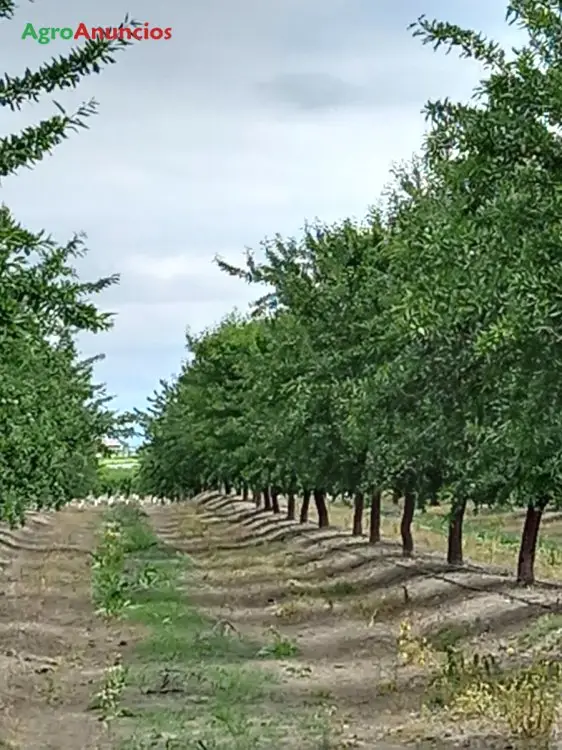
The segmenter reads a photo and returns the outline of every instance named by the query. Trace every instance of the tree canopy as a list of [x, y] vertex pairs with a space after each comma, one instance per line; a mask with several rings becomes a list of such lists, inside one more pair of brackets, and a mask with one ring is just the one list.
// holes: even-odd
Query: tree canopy
[[189, 355], [177, 380], [161, 389], [147, 418], [141, 473], [146, 489], [178, 497], [218, 483], [256, 488], [256, 492], [314, 495], [321, 524], [328, 523], [327, 495], [353, 493], [360, 514], [366, 497], [372, 508], [371, 538], [377, 541], [381, 491], [389, 489], [405, 497], [402, 530], [404, 554], [413, 552], [410, 525], [416, 502], [450, 502], [449, 562], [462, 563], [462, 518], [468, 499], [478, 504], [518, 504], [527, 507], [517, 574], [522, 582], [532, 582], [535, 544], [542, 510], [557, 499], [561, 468], [562, 266], [560, 262], [561, 212], [562, 23], [559, 3], [548, 0], [512, 0], [506, 19], [527, 33], [527, 43], [510, 52], [476, 32], [421, 17], [412, 29], [423, 42], [454, 50], [483, 64], [485, 75], [468, 103], [428, 102], [425, 109], [429, 130], [416, 159], [394, 172], [388, 192], [362, 224], [346, 220], [334, 225], [307, 225], [300, 239], [273, 238], [238, 269], [218, 259], [221, 269], [250, 283], [268, 285], [249, 318], [230, 318], [189, 341]]
[[[97, 454], [101, 437], [116, 428], [116, 416], [108, 407], [108, 400], [103, 387], [93, 382], [94, 359], [82, 360], [75, 344], [78, 332], [101, 332], [111, 328], [111, 316], [99, 310], [91, 298], [119, 280], [114, 276], [88, 282], [78, 279], [75, 260], [85, 252], [83, 236], [77, 235], [61, 245], [45, 232], [31, 232], [22, 227], [4, 204], [0, 210], [0, 518], [15, 524], [23, 521], [26, 508], [57, 507], [74, 498], [88, 494], [97, 484]], [[0, 105], [13, 111], [52, 92], [77, 86], [83, 78], [115, 62], [114, 54], [131, 42], [120, 40], [93, 40], [32, 72], [29, 68], [20, 76], [5, 74], [0, 83]], [[67, 114], [57, 102], [55, 115], [16, 134], [1, 136], [0, 141], [0, 177], [10, 177], [23, 167], [30, 167], [47, 155], [75, 129], [86, 126], [86, 119], [98, 109], [94, 100], [82, 105], [75, 113]], [[16, 6], [12, 0], [0, 0], [0, 17], [7, 21], [14, 16]]]

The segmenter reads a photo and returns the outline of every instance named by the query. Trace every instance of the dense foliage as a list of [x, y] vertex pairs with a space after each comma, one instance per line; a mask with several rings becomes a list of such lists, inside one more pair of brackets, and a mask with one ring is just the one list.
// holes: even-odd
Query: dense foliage
[[[75, 342], [78, 332], [100, 332], [112, 326], [110, 316], [99, 311], [90, 298], [118, 280], [115, 276], [83, 283], [77, 276], [73, 262], [84, 252], [82, 237], [76, 236], [62, 246], [44, 233], [31, 233], [20, 226], [5, 205], [0, 210], [0, 518], [16, 523], [23, 521], [25, 510], [31, 507], [58, 507], [73, 498], [86, 495], [97, 482], [97, 454], [101, 437], [115, 428], [115, 416], [108, 408], [104, 390], [92, 382], [93, 360], [81, 361]], [[95, 40], [33, 71], [27, 69], [20, 77], [6, 74], [0, 82], [0, 105], [11, 110], [20, 109], [25, 103], [38, 101], [41, 94], [76, 86], [87, 75], [100, 72], [101, 66], [114, 62], [113, 53], [126, 45], [124, 41], [103, 41]], [[74, 129], [85, 126], [85, 119], [96, 111], [96, 103], [92, 100], [70, 116], [59, 106], [55, 115], [17, 134], [0, 137], [0, 178], [12, 175], [21, 167], [29, 167], [44, 157]], [[0, 0], [0, 18], [11, 19], [16, 5], [11, 0]]]
[[414, 550], [410, 526], [416, 502], [450, 502], [449, 562], [462, 563], [462, 518], [467, 504], [521, 504], [527, 507], [517, 575], [522, 582], [533, 581], [534, 551], [542, 510], [557, 498], [562, 468], [562, 253], [562, 179], [562, 24], [560, 4], [551, 0], [512, 0], [506, 19], [527, 33], [527, 44], [510, 54], [477, 33], [422, 17], [413, 27], [424, 43], [447, 46], [481, 62], [487, 72], [470, 103], [429, 102], [425, 108], [430, 129], [416, 161], [397, 171], [384, 200], [362, 225], [346, 220], [335, 226], [308, 226], [300, 240], [277, 238], [264, 244], [259, 261], [249, 253], [245, 268], [235, 269], [218, 260], [225, 271], [268, 288], [249, 319], [231, 316], [215, 329], [188, 339], [188, 358], [178, 379], [162, 386], [145, 418], [146, 436], [140, 478], [147, 490], [176, 497], [221, 484], [265, 494], [266, 506], [276, 510], [280, 491], [289, 497], [289, 515], [294, 515], [294, 494], [303, 493], [304, 517], [310, 496], [316, 501], [321, 525], [329, 523], [326, 497], [343, 492], [355, 495], [357, 534], [365, 502], [371, 505], [371, 541], [379, 540], [380, 492], [388, 489], [405, 498], [402, 531], [404, 554]]
[[110, 459], [106, 460], [102, 459], [99, 463], [98, 474], [98, 482], [94, 489], [96, 494], [101, 495], [106, 495], [112, 497], [129, 497], [137, 493], [137, 467], [136, 462], [115, 462]]

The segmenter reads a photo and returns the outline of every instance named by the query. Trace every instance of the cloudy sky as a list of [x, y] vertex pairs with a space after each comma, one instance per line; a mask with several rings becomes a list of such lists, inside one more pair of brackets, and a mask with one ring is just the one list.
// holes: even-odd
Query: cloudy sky
[[[45, 45], [20, 38], [27, 22], [39, 26], [118, 25], [127, 11], [136, 20], [174, 29], [171, 41], [143, 41], [120, 55], [117, 64], [86, 80], [77, 91], [55, 96], [69, 110], [94, 96], [100, 103], [99, 115], [90, 121], [91, 130], [74, 135], [32, 171], [23, 171], [2, 184], [2, 197], [28, 229], [46, 229], [62, 242], [79, 230], [87, 232], [90, 254], [80, 267], [85, 278], [120, 272], [121, 285], [104, 293], [103, 306], [117, 314], [113, 332], [83, 340], [85, 353], [106, 352], [97, 372], [123, 410], [142, 405], [160, 380], [177, 371], [183, 355], [185, 327], [200, 331], [236, 306], [243, 310], [255, 294], [241, 282], [224, 276], [211, 262], [216, 253], [235, 263], [241, 259], [244, 247], [256, 247], [267, 234], [296, 235], [306, 219], [335, 220], [349, 215], [362, 217], [388, 180], [391, 163], [409, 158], [419, 145], [424, 126], [420, 109], [429, 97], [467, 98], [480, 73], [472, 63], [431, 51], [412, 38], [406, 26], [422, 13], [485, 31], [503, 42], [514, 38], [504, 21], [505, 3], [499, 0], [377, 0], [159, 0], [101, 0], [97, 2], [46, 0], [31, 5], [22, 0], [15, 19], [0, 26], [0, 41], [9, 73], [15, 75], [52, 57], [67, 53], [73, 43], [61, 40]], [[49, 97], [17, 114], [5, 112], [3, 132], [15, 132], [54, 111]]]

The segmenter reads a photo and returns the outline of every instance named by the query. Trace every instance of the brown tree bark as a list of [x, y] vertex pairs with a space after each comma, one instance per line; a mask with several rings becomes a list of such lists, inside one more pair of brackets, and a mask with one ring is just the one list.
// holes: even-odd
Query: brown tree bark
[[287, 520], [295, 520], [296, 506], [295, 494], [293, 491], [289, 491], [288, 495], [287, 504]]
[[259, 490], [255, 489], [253, 491], [253, 500], [257, 509], [260, 509], [261, 505], [261, 493]]
[[398, 490], [394, 488], [392, 491], [392, 501], [394, 505], [398, 505], [401, 497], [401, 492]]
[[466, 498], [455, 502], [451, 510], [451, 515], [449, 520], [447, 560], [448, 564], [456, 566], [462, 566], [463, 562], [463, 548], [462, 537], [463, 521], [467, 503]]
[[231, 484], [227, 481], [225, 481], [224, 485], [224, 489], [225, 495], [229, 496], [230, 495], [232, 491], [232, 487]]
[[318, 528], [324, 528], [329, 526], [329, 520], [328, 511], [326, 503], [326, 494], [324, 490], [319, 489], [315, 489], [313, 494], [318, 516]]
[[244, 482], [242, 488], [242, 498], [244, 502], [247, 502], [248, 500], [249, 495], [249, 491], [247, 483]]
[[361, 536], [363, 531], [364, 496], [363, 492], [356, 492], [354, 499], [354, 508], [352, 532], [352, 536]]
[[411, 557], [413, 553], [414, 547], [413, 538], [411, 528], [414, 514], [416, 497], [414, 492], [409, 489], [404, 493], [404, 505], [400, 529], [402, 541], [402, 553], [403, 557]]
[[369, 543], [374, 544], [379, 542], [381, 538], [380, 528], [381, 526], [381, 490], [372, 491], [371, 498], [370, 518], [369, 529]]
[[279, 492], [279, 487], [272, 487], [271, 492], [271, 501], [273, 513], [276, 514], [280, 513], [279, 500], [278, 502]]
[[439, 507], [438, 493], [443, 484], [443, 477], [441, 469], [434, 466], [428, 470], [429, 487], [428, 485], [428, 499], [430, 507]]
[[270, 491], [269, 487], [264, 487], [262, 491], [263, 496], [264, 500], [264, 510], [269, 511], [267, 510], [272, 510], [272, 505]]
[[534, 503], [529, 503], [523, 528], [517, 570], [517, 582], [526, 585], [531, 585], [535, 582], [534, 571], [534, 567], [537, 543], [540, 524], [543, 512], [548, 503], [548, 497], [543, 497]]
[[311, 491], [306, 488], [303, 492], [303, 499], [301, 507], [300, 515], [299, 519], [300, 523], [304, 523], [308, 522], [309, 508], [310, 507]]

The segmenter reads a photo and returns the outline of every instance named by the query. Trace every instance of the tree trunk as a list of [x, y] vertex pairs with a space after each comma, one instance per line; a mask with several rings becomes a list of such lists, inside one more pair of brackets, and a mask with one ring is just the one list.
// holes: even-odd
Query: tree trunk
[[326, 494], [324, 490], [319, 489], [315, 489], [313, 494], [318, 516], [318, 528], [324, 528], [329, 526], [329, 519], [326, 501]]
[[[439, 505], [438, 495], [439, 491], [443, 485], [443, 475], [441, 469], [434, 467], [428, 470], [429, 487], [428, 498], [430, 507], [438, 507]], [[466, 501], [465, 506], [466, 508]]]
[[397, 489], [394, 488], [392, 491], [392, 501], [394, 505], [398, 505], [401, 496], [401, 492]]
[[534, 567], [537, 541], [542, 514], [548, 502], [548, 498], [542, 497], [535, 503], [529, 503], [523, 528], [517, 570], [517, 582], [526, 585], [530, 585], [534, 583]]
[[247, 502], [249, 497], [249, 491], [248, 486], [246, 482], [244, 482], [242, 488], [242, 497], [244, 502]]
[[259, 490], [255, 489], [253, 491], [253, 498], [255, 505], [256, 509], [260, 509], [261, 505], [261, 493]]
[[462, 533], [464, 515], [466, 508], [467, 502], [466, 498], [454, 503], [451, 509], [451, 513], [449, 521], [448, 540], [448, 545], [447, 560], [448, 564], [456, 566], [462, 566], [463, 562], [463, 556]]
[[293, 491], [289, 491], [288, 495], [287, 508], [287, 520], [295, 520], [296, 504], [295, 498], [295, 494]]
[[279, 492], [279, 487], [272, 487], [271, 492], [271, 501], [273, 513], [276, 514], [280, 513], [280, 509], [278, 500]]
[[303, 499], [300, 514], [300, 520], [299, 518], [300, 523], [304, 523], [308, 522], [309, 508], [310, 507], [311, 491], [306, 488], [303, 492]]
[[408, 489], [404, 494], [404, 505], [400, 529], [402, 541], [402, 553], [403, 557], [411, 557], [413, 552], [414, 548], [411, 526], [414, 514], [415, 506], [415, 493]]
[[268, 511], [273, 509], [272, 508], [271, 497], [269, 487], [264, 487], [262, 491], [262, 492], [264, 499], [264, 510]]
[[380, 541], [381, 536], [380, 532], [381, 520], [381, 490], [372, 491], [371, 498], [370, 518], [369, 539], [369, 543], [374, 544]]
[[363, 492], [356, 492], [354, 499], [354, 509], [352, 533], [353, 536], [361, 536], [363, 531], [364, 496]]
[[232, 488], [231, 484], [227, 481], [225, 481], [224, 485], [224, 489], [225, 495], [229, 496], [231, 494]]

